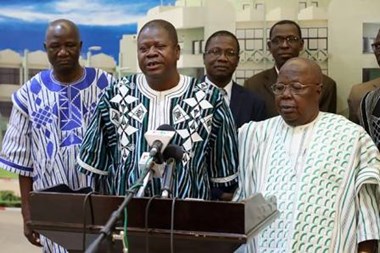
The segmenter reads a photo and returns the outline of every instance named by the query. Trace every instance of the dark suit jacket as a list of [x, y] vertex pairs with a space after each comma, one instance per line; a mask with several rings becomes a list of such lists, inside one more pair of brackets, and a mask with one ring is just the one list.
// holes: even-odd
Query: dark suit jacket
[[[254, 92], [264, 99], [266, 106], [266, 110], [269, 117], [277, 116], [279, 114], [275, 108], [274, 95], [271, 89], [271, 85], [277, 81], [277, 73], [275, 67], [265, 70], [251, 77], [245, 81], [244, 86], [245, 87]], [[335, 81], [327, 76], [323, 74], [323, 84], [321, 98], [320, 102], [319, 107], [321, 111], [336, 113], [337, 95], [337, 90]]]
[[[252, 121], [260, 121], [268, 118], [265, 106], [265, 101], [256, 94], [243, 87], [237, 83], [233, 81], [231, 93], [230, 108], [237, 128], [241, 127], [245, 123]], [[203, 83], [205, 80], [205, 76], [201, 80]]]
[[265, 119], [268, 117], [266, 111], [265, 105], [265, 101], [256, 94], [243, 87], [235, 82], [233, 82], [231, 95], [230, 106], [235, 122], [238, 128], [244, 124], [250, 121], [260, 121]]

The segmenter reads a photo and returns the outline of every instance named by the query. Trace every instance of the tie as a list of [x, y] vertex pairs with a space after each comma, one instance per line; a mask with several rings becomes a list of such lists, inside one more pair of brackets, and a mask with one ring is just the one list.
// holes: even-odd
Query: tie
[[224, 98], [227, 105], [229, 105], [229, 101], [230, 103], [227, 91], [223, 88], [219, 88], [220, 92]]

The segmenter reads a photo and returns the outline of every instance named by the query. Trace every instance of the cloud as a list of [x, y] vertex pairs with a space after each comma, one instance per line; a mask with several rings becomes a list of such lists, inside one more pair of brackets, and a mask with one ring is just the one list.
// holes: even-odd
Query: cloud
[[0, 7], [0, 22], [6, 22], [5, 18], [13, 19], [17, 19], [21, 21], [33, 23], [35, 22], [44, 23], [60, 18], [64, 18], [69, 19], [80, 25], [109, 26], [117, 26], [135, 23], [141, 18], [145, 16], [147, 10], [159, 4], [158, 0], [145, 1], [123, 0], [125, 1], [111, 0], [59, 0], [55, 1], [40, 1], [36, 2], [24, 1], [22, 5], [18, 0], [19, 5], [13, 4], [2, 4]]

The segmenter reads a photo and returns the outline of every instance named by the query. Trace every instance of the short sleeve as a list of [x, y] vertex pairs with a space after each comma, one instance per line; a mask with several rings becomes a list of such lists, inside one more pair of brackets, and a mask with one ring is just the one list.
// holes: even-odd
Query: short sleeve
[[31, 155], [30, 123], [28, 116], [16, 106], [17, 107], [13, 106], [10, 119], [8, 125], [8, 127], [3, 140], [2, 149], [0, 156], [0, 166], [5, 170], [25, 176], [32, 177], [33, 175], [33, 163]]
[[237, 142], [237, 136], [235, 124], [231, 112], [221, 96], [222, 101], [215, 109], [213, 119], [210, 144], [211, 151], [209, 154], [209, 165], [210, 181], [214, 187], [223, 187], [230, 186], [237, 182], [238, 159]]
[[109, 139], [114, 129], [110, 120], [110, 115], [109, 96], [113, 89], [111, 85], [105, 92], [98, 103], [90, 124], [86, 131], [85, 136], [81, 145], [80, 152], [77, 158], [78, 166], [79, 171], [86, 174], [95, 174], [103, 176], [107, 175], [112, 165], [112, 158], [110, 148], [110, 143]]

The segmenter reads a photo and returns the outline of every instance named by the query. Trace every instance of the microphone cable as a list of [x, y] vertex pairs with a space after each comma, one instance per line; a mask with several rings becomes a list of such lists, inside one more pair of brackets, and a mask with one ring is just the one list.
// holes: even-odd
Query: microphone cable
[[159, 195], [155, 195], [151, 197], [150, 197], [147, 203], [145, 210], [145, 244], [146, 248], [145, 253], [149, 253], [149, 240], [148, 227], [149, 211], [152, 201], [157, 198], [161, 196]]
[[174, 253], [174, 225], [175, 209], [175, 203], [177, 198], [175, 197], [172, 198], [171, 212], [171, 216], [170, 233], [170, 252], [173, 253]]
[[82, 250], [84, 251], [86, 248], [86, 235], [87, 237], [86, 229], [87, 225], [86, 218], [86, 212], [87, 202], [89, 203], [91, 216], [91, 221], [93, 225], [94, 223], [94, 214], [93, 210], [92, 199], [91, 197], [95, 192], [92, 191], [86, 194], [84, 199], [82, 208], [83, 216], [83, 222], [82, 241]]
[[[128, 214], [127, 207], [125, 207], [124, 210], [124, 217], [123, 232], [124, 232], [123, 239], [123, 246], [124, 248], [128, 248], [129, 244], [128, 243]], [[126, 193], [134, 192], [133, 190], [136, 188], [140, 188], [143, 184], [138, 182], [135, 184], [126, 191]]]
[[[124, 233], [123, 240], [123, 246], [124, 248], [128, 248], [129, 244], [128, 243], [128, 216], [127, 205], [124, 209], [124, 222], [123, 229]], [[142, 185], [143, 187], [143, 182], [141, 181], [137, 181], [136, 183], [127, 190], [126, 191], [127, 195], [129, 193], [134, 193], [134, 191], [137, 187], [138, 190]], [[152, 158], [151, 158], [146, 161], [146, 166], [154, 159]]]

